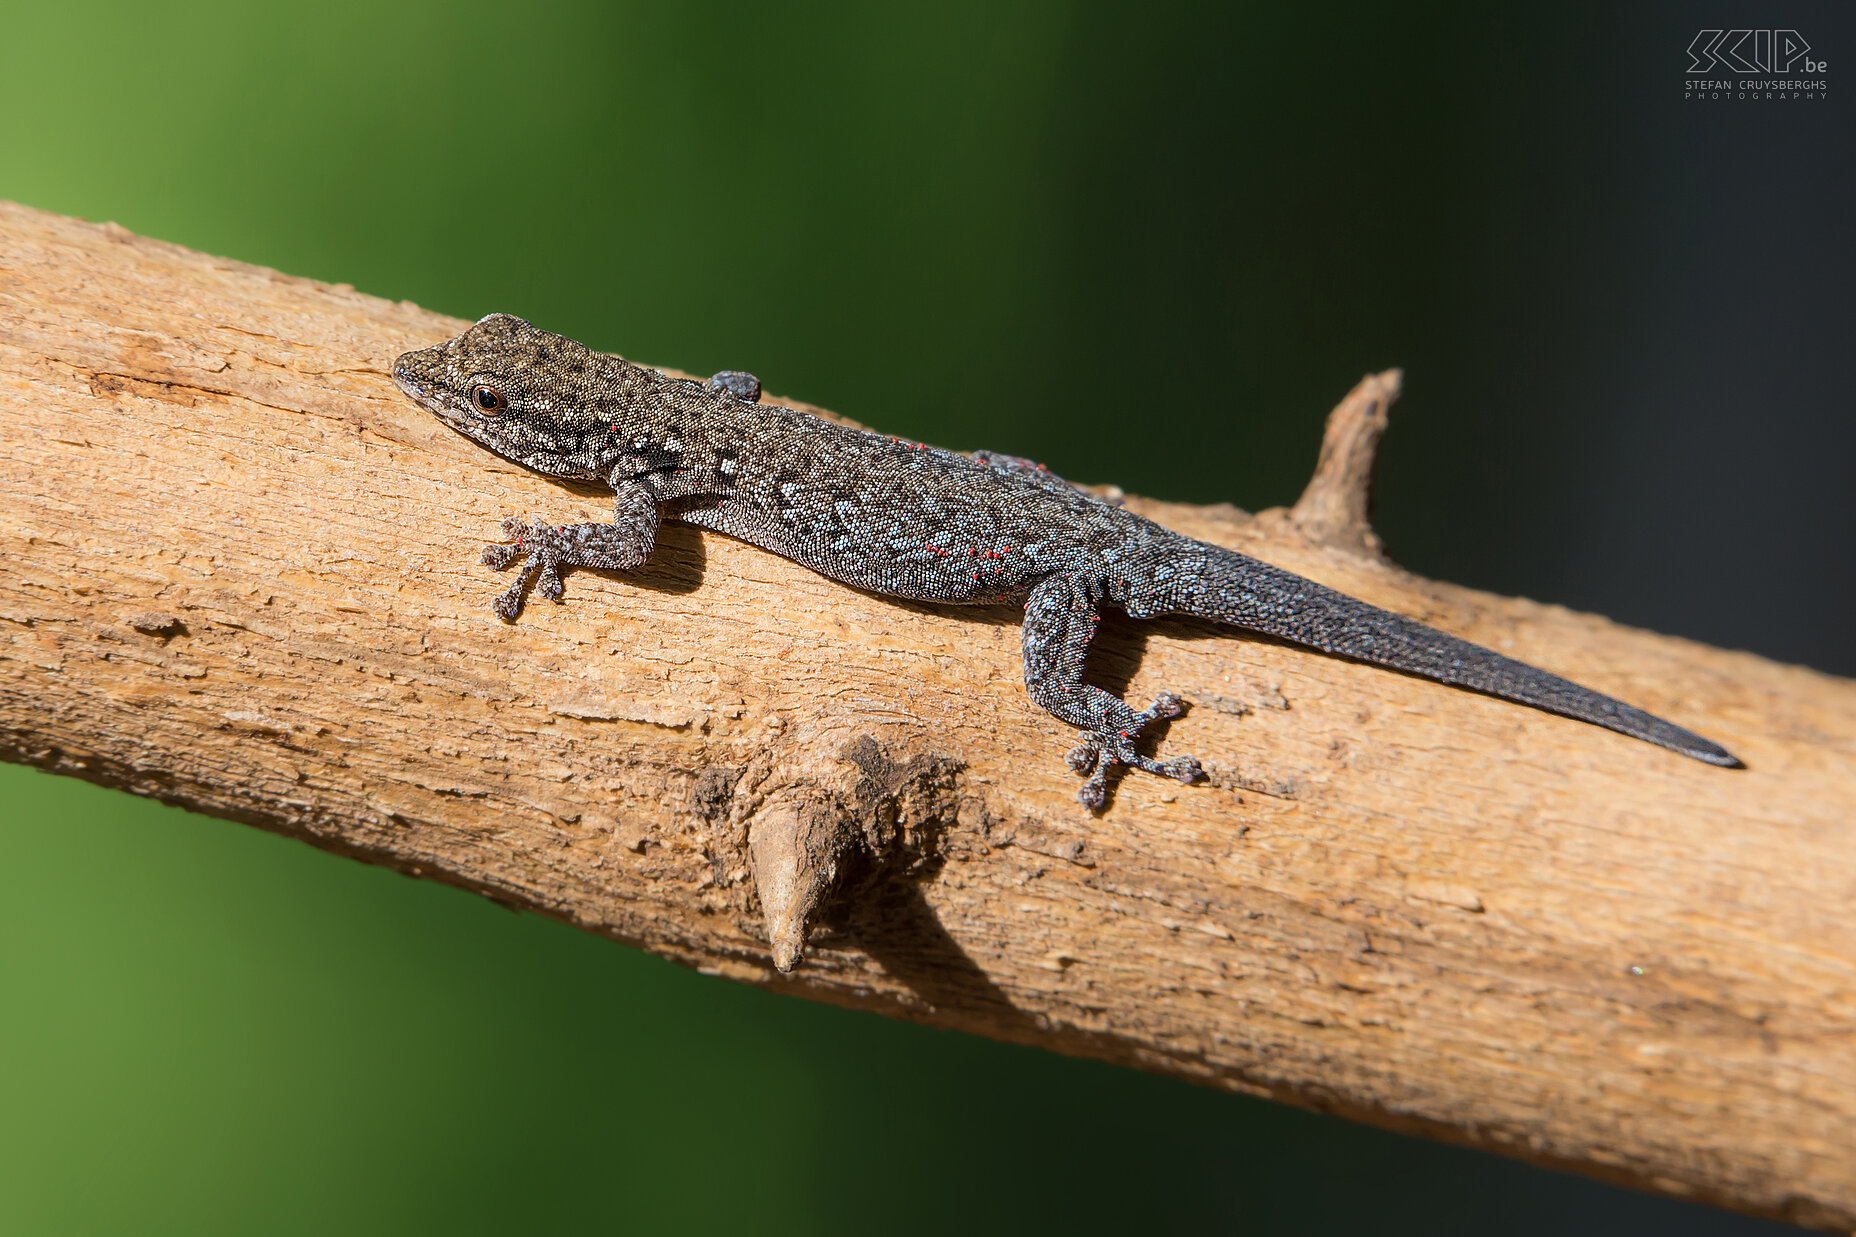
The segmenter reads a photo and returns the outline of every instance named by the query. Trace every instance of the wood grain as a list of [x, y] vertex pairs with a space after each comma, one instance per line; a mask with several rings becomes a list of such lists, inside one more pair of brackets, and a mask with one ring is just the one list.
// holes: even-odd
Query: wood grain
[[[402, 399], [385, 373], [395, 354], [456, 333], [456, 320], [17, 206], [0, 206], [0, 755], [253, 824], [566, 920], [711, 972], [805, 996], [1155, 1070], [1827, 1229], [1856, 1223], [1856, 685], [1811, 671], [1620, 627], [1601, 618], [1425, 581], [1305, 534], [1288, 515], [1132, 501], [1144, 513], [1615, 694], [1724, 743], [1750, 766], [1727, 772], [1594, 728], [1435, 684], [1185, 622], [1105, 622], [1093, 677], [1143, 700], [1169, 686], [1194, 705], [1164, 736], [1160, 754], [1197, 753], [1214, 776], [1196, 788], [1131, 776], [1099, 819], [1079, 808], [1062, 757], [1074, 736], [1023, 696], [1015, 613], [907, 606], [854, 592], [728, 538], [671, 526], [652, 565], [632, 576], [574, 572], [564, 606], [537, 604], [506, 626], [486, 606], [503, 582], [475, 559], [507, 513], [600, 519], [606, 504], [493, 459]], [[825, 822], [856, 830], [799, 970], [772, 969], [748, 838]]]

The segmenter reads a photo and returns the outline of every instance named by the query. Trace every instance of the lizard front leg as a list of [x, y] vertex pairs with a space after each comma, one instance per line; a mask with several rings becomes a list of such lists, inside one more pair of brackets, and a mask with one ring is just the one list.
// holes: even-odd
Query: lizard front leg
[[719, 371], [710, 378], [708, 385], [717, 390], [724, 392], [748, 403], [756, 403], [761, 399], [762, 390], [760, 382], [754, 374], [743, 371]]
[[615, 486], [615, 511], [612, 523], [584, 523], [555, 526], [516, 515], [503, 521], [504, 534], [514, 539], [514, 544], [491, 544], [484, 549], [481, 561], [499, 571], [521, 560], [523, 565], [514, 583], [491, 604], [501, 618], [512, 622], [521, 611], [529, 578], [535, 576], [537, 592], [557, 602], [565, 592], [560, 572], [564, 567], [583, 566], [612, 570], [631, 570], [645, 563], [653, 549], [659, 521], [656, 492], [637, 481], [624, 481]]
[[1036, 586], [1027, 602], [1022, 640], [1026, 687], [1033, 701], [1060, 719], [1087, 732], [1082, 742], [1067, 755], [1071, 769], [1087, 778], [1078, 795], [1079, 802], [1093, 810], [1103, 807], [1109, 774], [1116, 765], [1130, 765], [1184, 782], [1195, 781], [1203, 773], [1197, 761], [1189, 756], [1163, 762], [1140, 754], [1134, 744], [1146, 727], [1156, 720], [1176, 716], [1182, 709], [1177, 695], [1163, 691], [1148, 710], [1137, 712], [1124, 701], [1083, 681], [1083, 668], [1099, 616], [1087, 579], [1058, 575]]

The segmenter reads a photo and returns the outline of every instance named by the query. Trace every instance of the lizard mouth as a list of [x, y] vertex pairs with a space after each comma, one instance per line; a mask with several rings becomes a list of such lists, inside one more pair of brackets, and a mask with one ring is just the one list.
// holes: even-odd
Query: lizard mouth
[[401, 358], [393, 368], [392, 377], [396, 385], [403, 393], [429, 412], [448, 422], [454, 422], [459, 419], [446, 404], [441, 388], [436, 388], [415, 377], [415, 371], [405, 363], [406, 358]]
[[395, 383], [405, 394], [422, 403], [426, 403], [426, 391], [412, 376], [403, 362], [396, 362], [392, 372], [392, 377]]

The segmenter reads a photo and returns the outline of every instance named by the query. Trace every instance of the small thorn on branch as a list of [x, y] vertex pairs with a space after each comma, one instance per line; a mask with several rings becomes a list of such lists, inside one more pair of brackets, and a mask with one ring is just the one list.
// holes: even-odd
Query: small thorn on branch
[[778, 800], [761, 811], [749, 825], [748, 835], [751, 869], [762, 905], [774, 963], [781, 973], [791, 972], [802, 959], [810, 919], [836, 882], [844, 856], [861, 835], [852, 823], [831, 807], [821, 804], [805, 805]]
[[1312, 479], [1288, 515], [1301, 534], [1318, 543], [1374, 558], [1383, 557], [1383, 546], [1370, 525], [1369, 514], [1372, 479], [1378, 443], [1387, 425], [1389, 408], [1401, 392], [1402, 370], [1392, 369], [1364, 377], [1329, 414], [1320, 453]]

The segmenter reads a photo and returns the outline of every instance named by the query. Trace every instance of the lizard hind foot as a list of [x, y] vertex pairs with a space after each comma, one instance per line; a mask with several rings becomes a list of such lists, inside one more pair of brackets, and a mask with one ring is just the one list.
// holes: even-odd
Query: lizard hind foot
[[1104, 807], [1107, 795], [1107, 778], [1117, 762], [1109, 756], [1100, 740], [1094, 735], [1068, 753], [1068, 763], [1073, 772], [1088, 775], [1077, 795], [1078, 802], [1091, 811], [1099, 811]]
[[1174, 692], [1161, 692], [1147, 711], [1132, 714], [1132, 725], [1125, 731], [1114, 733], [1099, 731], [1087, 735], [1065, 758], [1069, 768], [1086, 779], [1077, 796], [1080, 803], [1091, 810], [1099, 810], [1106, 804], [1109, 776], [1117, 766], [1128, 766], [1190, 784], [1204, 777], [1203, 770], [1196, 758], [1188, 756], [1163, 761], [1142, 755], [1135, 749], [1135, 742], [1150, 723], [1175, 717], [1184, 711], [1183, 702]]

